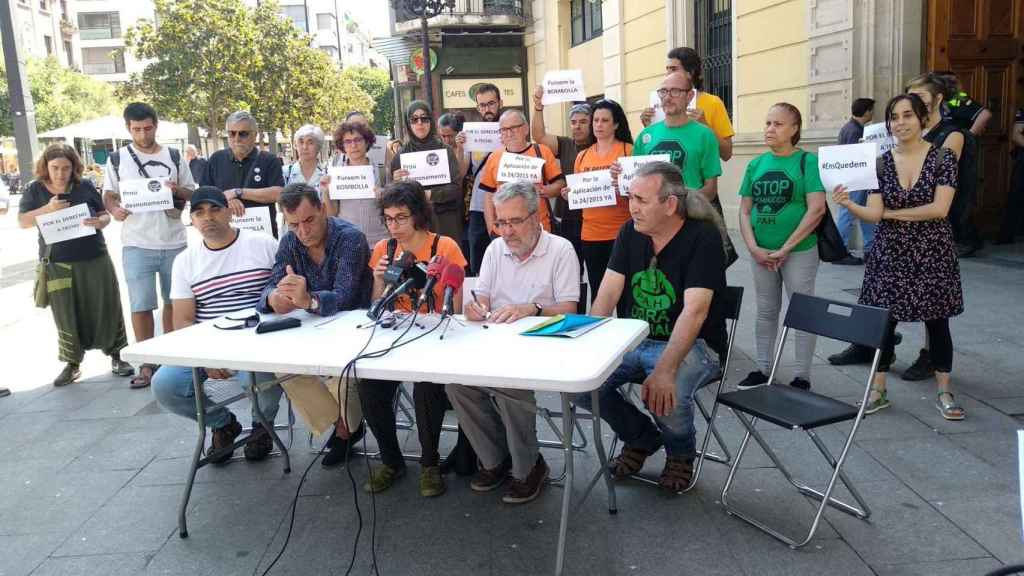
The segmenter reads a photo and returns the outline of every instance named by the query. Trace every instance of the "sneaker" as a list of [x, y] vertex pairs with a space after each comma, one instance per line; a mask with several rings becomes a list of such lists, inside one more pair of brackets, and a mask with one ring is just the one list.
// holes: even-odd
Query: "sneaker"
[[831, 263], [835, 265], [854, 266], [864, 265], [864, 259], [851, 254], [843, 258]]
[[420, 483], [420, 494], [424, 497], [436, 497], [445, 493], [446, 489], [446, 484], [441, 474], [440, 467], [435, 465], [425, 467], [421, 470]]
[[327, 444], [327, 450], [322, 459], [321, 464], [323, 468], [332, 468], [340, 464], [344, 463], [347, 456], [363, 437], [365, 434], [365, 428], [361, 423], [359, 427], [347, 440], [337, 436], [335, 431], [332, 431], [331, 438]]
[[890, 406], [891, 404], [887, 397], [886, 390], [879, 391], [879, 396], [874, 400], [869, 400], [864, 412], [865, 415], [872, 414]]
[[811, 386], [810, 382], [804, 378], [796, 377], [791, 381], [790, 386], [796, 388], [803, 390], [810, 390]]
[[230, 414], [230, 422], [222, 427], [213, 429], [210, 454], [214, 454], [218, 451], [223, 449], [225, 453], [214, 456], [209, 456], [208, 461], [214, 464], [222, 464], [228, 461], [233, 455], [233, 450], [228, 449], [233, 445], [235, 439], [242, 433], [242, 427], [232, 412]]
[[260, 461], [266, 458], [273, 449], [274, 444], [271, 436], [261, 423], [253, 423], [251, 433], [248, 441], [244, 446], [243, 450], [245, 459], [251, 461]]
[[760, 370], [749, 372], [748, 376], [738, 383], [735, 387], [739, 390], [745, 390], [763, 385], [768, 382], [768, 377]]
[[70, 384], [77, 380], [82, 375], [78, 364], [67, 363], [62, 371], [53, 382], [53, 386], [58, 387], [62, 387]]
[[407, 468], [403, 465], [398, 468], [393, 468], [385, 464], [372, 469], [368, 480], [364, 483], [363, 488], [366, 492], [375, 493], [379, 493], [388, 489], [400, 478], [405, 474]]
[[928, 349], [921, 349], [918, 357], [913, 364], [904, 371], [901, 377], [904, 381], [918, 381], [925, 380], [932, 377], [935, 371], [930, 361], [930, 355]]
[[503, 496], [502, 501], [508, 504], [524, 504], [530, 502], [538, 497], [549, 474], [549, 469], [544, 460], [542, 455], [538, 454], [538, 458], [533, 468], [525, 479], [521, 480], [513, 478], [512, 482], [507, 493]]
[[481, 466], [473, 477], [470, 482], [470, 486], [473, 491], [480, 492], [488, 492], [496, 489], [502, 485], [508, 477], [511, 467], [511, 460], [507, 457], [506, 460], [496, 468], [488, 470]]
[[120, 377], [126, 377], [134, 374], [134, 368], [129, 364], [120, 359], [120, 355], [116, 353], [111, 355], [111, 371], [113, 375]]
[[829, 363], [836, 366], [847, 365], [868, 364], [872, 362], [873, 358], [873, 353], [871, 348], [856, 344], [851, 344], [841, 352], [828, 356]]

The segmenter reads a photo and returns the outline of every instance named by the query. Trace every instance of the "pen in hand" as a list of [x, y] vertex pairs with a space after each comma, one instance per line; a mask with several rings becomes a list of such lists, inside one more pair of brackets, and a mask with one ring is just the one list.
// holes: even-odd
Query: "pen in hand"
[[488, 320], [490, 316], [490, 311], [488, 310], [481, 304], [475, 291], [471, 289], [470, 291], [474, 302], [479, 309], [483, 312], [484, 322]]

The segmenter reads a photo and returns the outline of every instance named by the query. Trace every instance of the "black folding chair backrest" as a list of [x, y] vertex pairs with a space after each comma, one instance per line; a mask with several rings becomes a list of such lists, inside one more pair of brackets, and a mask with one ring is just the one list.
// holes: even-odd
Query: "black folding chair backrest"
[[889, 321], [889, 311], [886, 309], [857, 304], [853, 304], [794, 292], [791, 298], [784, 325], [793, 329], [875, 349], [882, 348]]
[[740, 315], [740, 311], [744, 292], [744, 288], [740, 286], [727, 286], [725, 291], [715, 296], [723, 299], [723, 305], [725, 310], [726, 318], [730, 320], [738, 320]]

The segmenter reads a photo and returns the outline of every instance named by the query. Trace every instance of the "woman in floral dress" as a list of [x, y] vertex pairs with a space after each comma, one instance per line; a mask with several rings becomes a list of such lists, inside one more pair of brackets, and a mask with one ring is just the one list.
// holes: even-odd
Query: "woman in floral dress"
[[959, 268], [950, 225], [946, 217], [955, 193], [957, 178], [957, 158], [951, 151], [930, 145], [922, 137], [928, 113], [924, 102], [916, 94], [901, 94], [891, 100], [886, 109], [886, 127], [897, 140], [897, 147], [879, 159], [879, 190], [869, 195], [867, 206], [860, 206], [850, 200], [847, 190], [841, 187], [834, 192], [833, 199], [863, 221], [880, 222], [866, 265], [860, 303], [890, 309], [890, 322], [879, 367], [873, 382], [866, 413], [874, 413], [890, 405], [886, 392], [886, 375], [893, 360], [893, 338], [897, 322], [924, 322], [928, 333], [937, 384], [936, 407], [945, 419], [962, 421], [965, 411], [955, 402], [951, 384], [952, 346], [948, 319], [963, 312], [963, 298]]

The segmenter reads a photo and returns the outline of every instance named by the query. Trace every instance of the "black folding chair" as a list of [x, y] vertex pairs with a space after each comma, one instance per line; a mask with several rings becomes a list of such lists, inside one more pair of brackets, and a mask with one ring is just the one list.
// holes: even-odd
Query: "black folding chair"
[[1024, 574], [1024, 564], [1005, 566], [987, 573], [986, 576], [1007, 576], [1015, 574]]
[[[867, 519], [871, 512], [866, 503], [841, 469], [863, 417], [874, 375], [877, 370], [889, 318], [888, 310], [793, 293], [775, 354], [767, 384], [751, 389], [719, 394], [712, 410], [712, 420], [720, 403], [730, 408], [747, 431], [743, 439], [723, 488], [721, 499], [728, 513], [737, 516], [795, 549], [808, 543], [813, 537], [819, 524], [826, 505], [861, 519]], [[790, 330], [796, 330], [876, 349], [859, 407], [813, 392], [783, 385], [771, 385], [780, 362], [785, 342]], [[820, 502], [812, 524], [805, 538], [796, 540], [741, 512], [729, 502], [729, 493], [751, 436], [757, 442], [784, 476], [799, 492]], [[754, 426], [759, 419], [790, 430], [804, 430], [834, 470], [823, 493], [798, 482], [784, 466], [778, 457]], [[837, 461], [814, 430], [819, 427], [849, 420], [854, 421]], [[831, 496], [837, 480], [841, 480], [861, 508], [854, 507]]]

